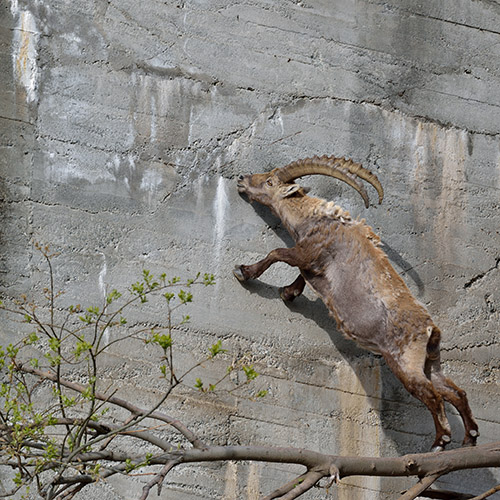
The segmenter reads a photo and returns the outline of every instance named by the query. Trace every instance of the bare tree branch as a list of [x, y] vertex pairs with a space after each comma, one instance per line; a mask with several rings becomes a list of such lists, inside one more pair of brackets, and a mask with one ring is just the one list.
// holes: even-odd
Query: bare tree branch
[[425, 476], [438, 473], [442, 474], [457, 470], [500, 466], [500, 442], [496, 442], [473, 447], [468, 447], [436, 453], [409, 454], [404, 456], [387, 458], [379, 457], [348, 457], [328, 455], [303, 449], [291, 448], [275, 448], [248, 446], [215, 446], [204, 450], [194, 449], [175, 451], [164, 455], [165, 462], [171, 459], [178, 459], [183, 463], [236, 460], [248, 460], [281, 463], [293, 463], [303, 465], [308, 468], [323, 472], [325, 477], [330, 475], [332, 465], [338, 468], [340, 477], [355, 475], [380, 476]]
[[[95, 398], [113, 405], [118, 406], [127, 410], [131, 413], [138, 416], [143, 416], [148, 415], [148, 417], [157, 420], [162, 421], [170, 425], [180, 432], [194, 447], [202, 449], [208, 447], [199, 438], [180, 421], [158, 411], [150, 412], [116, 396], [108, 396], [99, 392], [95, 392]], [[56, 374], [49, 371], [43, 371], [25, 364], [17, 367], [24, 372], [32, 374], [38, 377], [56, 382], [58, 378]], [[85, 392], [88, 388], [80, 384], [59, 378], [60, 385], [80, 393]]]

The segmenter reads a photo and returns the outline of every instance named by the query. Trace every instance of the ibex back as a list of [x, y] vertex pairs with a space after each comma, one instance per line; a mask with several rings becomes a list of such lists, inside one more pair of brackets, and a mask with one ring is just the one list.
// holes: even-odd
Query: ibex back
[[291, 301], [303, 292], [306, 282], [324, 302], [335, 319], [339, 330], [365, 348], [383, 356], [392, 371], [410, 393], [425, 404], [433, 416], [436, 432], [432, 450], [442, 450], [451, 440], [451, 431], [445, 412], [444, 401], [451, 403], [461, 415], [465, 429], [464, 445], [475, 445], [479, 432], [464, 392], [442, 373], [440, 363], [440, 331], [434, 323], [425, 307], [415, 299], [380, 247], [380, 239], [363, 220], [353, 220], [348, 212], [331, 202], [308, 196], [306, 189], [293, 182], [299, 177], [315, 174], [327, 175], [346, 182], [360, 193], [367, 208], [369, 204], [368, 195], [359, 180], [367, 181], [377, 190], [380, 204], [383, 197], [383, 188], [375, 175], [351, 160], [325, 156], [299, 160], [281, 168], [277, 168], [268, 173], [240, 176], [238, 183], [238, 191], [247, 195], [249, 199], [268, 206], [281, 220], [297, 244], [292, 248], [280, 248], [273, 250], [262, 260], [252, 265], [240, 265], [235, 268], [234, 275], [241, 281], [257, 278], [275, 262], [283, 262], [299, 268], [300, 274], [292, 284], [279, 291], [284, 301]]

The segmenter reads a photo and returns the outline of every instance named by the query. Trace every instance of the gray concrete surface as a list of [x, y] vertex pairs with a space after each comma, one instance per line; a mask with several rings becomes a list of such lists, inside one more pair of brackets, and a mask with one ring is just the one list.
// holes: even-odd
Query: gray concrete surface
[[[297, 446], [332, 453], [390, 456], [427, 450], [434, 436], [430, 414], [405, 392], [381, 360], [340, 337], [321, 302], [308, 292], [288, 309], [278, 297], [277, 287], [288, 283], [296, 273], [283, 265], [274, 266], [258, 282], [242, 287], [230, 274], [234, 264], [254, 262], [275, 247], [291, 243], [278, 221], [263, 209], [251, 206], [236, 193], [235, 178], [241, 173], [260, 172], [312, 154], [337, 154], [358, 160], [378, 175], [387, 193], [383, 204], [365, 210], [357, 194], [332, 180], [306, 179], [316, 195], [337, 201], [356, 216], [365, 217], [381, 236], [391, 258], [419, 299], [426, 304], [444, 333], [442, 355], [446, 372], [467, 391], [481, 430], [481, 443], [498, 439], [500, 432], [499, 402], [500, 226], [500, 5], [493, 0], [391, 1], [306, 0], [302, 1], [154, 0], [10, 0], [0, 4], [0, 191], [2, 207], [0, 267], [3, 293], [11, 297], [40, 288], [33, 240], [49, 243], [62, 254], [55, 261], [59, 286], [68, 290], [64, 300], [91, 303], [101, 300], [105, 285], [122, 286], [135, 280], [142, 267], [183, 275], [198, 270], [215, 272], [218, 285], [195, 296], [190, 327], [179, 333], [179, 355], [188, 363], [219, 337], [230, 352], [249, 353], [261, 375], [258, 384], [270, 392], [262, 402], [178, 394], [168, 408], [213, 442]], [[254, 499], [290, 478], [288, 467], [265, 464], [227, 464], [181, 467], [168, 477], [161, 498]], [[153, 362], [138, 352], [117, 351], [108, 361], [107, 377], [142, 403], [153, 399], [156, 381], [149, 376]], [[331, 496], [339, 500], [392, 498], [409, 483], [393, 479], [347, 479]], [[500, 482], [499, 472], [485, 471], [451, 475], [439, 482], [441, 487], [476, 492]], [[84, 498], [137, 499], [144, 478], [111, 482], [89, 490]], [[462, 439], [462, 424], [450, 408], [455, 447]], [[316, 489], [303, 498], [326, 498], [325, 491]], [[208, 366], [209, 378], [220, 370], [223, 362]], [[14, 335], [4, 327], [2, 338]]]

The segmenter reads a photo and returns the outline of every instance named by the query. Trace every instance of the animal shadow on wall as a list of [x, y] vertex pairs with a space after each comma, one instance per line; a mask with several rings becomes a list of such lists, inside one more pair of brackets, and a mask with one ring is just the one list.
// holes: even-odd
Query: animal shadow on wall
[[[267, 173], [240, 176], [237, 189], [250, 200], [270, 208], [291, 236], [294, 244], [278, 228], [277, 233], [289, 247], [275, 249], [256, 264], [235, 266], [234, 274], [240, 282], [256, 279], [275, 262], [283, 262], [300, 269], [300, 274], [293, 283], [278, 291], [285, 302], [291, 302], [302, 293], [306, 284], [315, 291], [337, 323], [336, 329], [326, 310], [315, 302], [306, 306], [301, 312], [325, 329], [354, 370], [362, 352], [350, 345], [338, 334], [338, 330], [364, 348], [383, 357], [387, 365], [401, 382], [408, 392], [425, 404], [433, 417], [436, 433], [432, 449], [436, 451], [441, 450], [451, 441], [451, 429], [445, 412], [444, 401], [451, 403], [459, 412], [465, 428], [463, 446], [475, 445], [479, 432], [464, 392], [442, 373], [440, 361], [440, 330], [433, 322], [428, 312], [415, 298], [389, 262], [387, 253], [397, 260], [400, 267], [408, 269], [420, 291], [423, 286], [418, 274], [393, 250], [386, 245], [383, 252], [380, 239], [363, 221], [353, 220], [349, 213], [334, 203], [307, 196], [307, 190], [294, 182], [297, 178], [314, 174], [331, 176], [348, 184], [360, 193], [368, 209], [369, 199], [361, 180], [366, 181], [376, 189], [381, 203], [383, 196], [383, 188], [377, 177], [359, 164], [347, 159], [323, 156], [303, 159]], [[270, 220], [267, 213], [258, 211], [272, 228], [277, 227], [275, 219]], [[270, 287], [265, 292], [256, 288], [257, 293], [270, 298]]]

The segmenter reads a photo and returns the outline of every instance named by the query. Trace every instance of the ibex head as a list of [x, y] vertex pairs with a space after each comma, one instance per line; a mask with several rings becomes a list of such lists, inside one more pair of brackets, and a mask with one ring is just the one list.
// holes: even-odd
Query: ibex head
[[238, 180], [238, 191], [247, 195], [251, 201], [255, 201], [271, 207], [282, 199], [295, 195], [304, 196], [308, 190], [293, 182], [300, 177], [314, 174], [331, 176], [345, 182], [359, 192], [363, 199], [366, 207], [369, 207], [369, 200], [365, 189], [357, 180], [362, 179], [373, 185], [378, 193], [380, 204], [383, 198], [383, 189], [377, 177], [359, 164], [347, 159], [323, 156], [319, 157], [315, 156], [293, 162], [281, 168], [276, 168], [268, 173], [240, 176]]

